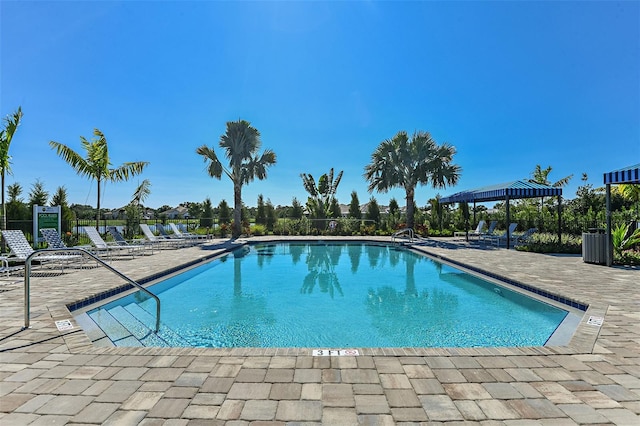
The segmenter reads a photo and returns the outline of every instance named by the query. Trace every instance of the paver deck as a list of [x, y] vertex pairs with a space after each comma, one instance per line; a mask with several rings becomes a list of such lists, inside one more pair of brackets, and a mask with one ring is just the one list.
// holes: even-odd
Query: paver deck
[[[552, 256], [470, 245], [463, 241], [435, 240], [415, 248], [445, 260], [461, 263], [589, 306], [570, 343], [564, 346], [520, 348], [361, 348], [359, 357], [312, 357], [310, 349], [253, 348], [218, 349], [94, 347], [65, 305], [124, 283], [102, 267], [79, 271], [70, 269], [52, 277], [36, 273], [31, 282], [31, 325], [24, 330], [24, 287], [21, 277], [0, 280], [0, 411], [0, 425], [45, 424], [173, 425], [224, 424], [476, 424], [499, 425], [568, 425], [583, 424], [640, 425], [640, 269], [612, 268], [584, 263], [579, 256]], [[226, 246], [221, 240], [194, 247], [161, 251], [149, 256], [114, 261], [112, 265], [137, 281], [176, 266], [217, 253]], [[71, 320], [75, 328], [58, 332], [56, 320]], [[604, 317], [602, 326], [588, 324], [588, 317]]]

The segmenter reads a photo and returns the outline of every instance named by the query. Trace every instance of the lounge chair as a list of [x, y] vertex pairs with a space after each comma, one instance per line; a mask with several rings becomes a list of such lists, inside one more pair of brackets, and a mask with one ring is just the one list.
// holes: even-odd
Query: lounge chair
[[209, 238], [205, 235], [200, 235], [187, 232], [182, 232], [179, 228], [175, 223], [171, 222], [169, 225], [173, 232], [177, 237], [182, 238], [194, 240], [199, 239], [206, 239]]
[[149, 241], [145, 239], [136, 239], [128, 242], [120, 232], [117, 227], [113, 226], [108, 226], [107, 231], [112, 237], [116, 245], [123, 247], [129, 247], [140, 250], [145, 249], [150, 250], [150, 254], [154, 254], [153, 253], [154, 244]]
[[534, 234], [538, 231], [537, 228], [530, 228], [522, 234], [513, 236], [512, 240], [514, 247], [520, 245], [525, 245], [531, 241], [532, 239], [533, 234]]
[[490, 238], [494, 236], [495, 236], [495, 229], [497, 225], [498, 221], [494, 220], [492, 220], [489, 225], [487, 230], [479, 235], [479, 241], [481, 242], [486, 238]]
[[461, 236], [466, 237], [467, 235], [470, 237], [478, 236], [482, 235], [482, 228], [483, 230], [485, 224], [485, 220], [480, 220], [475, 230], [469, 232], [465, 231], [454, 232], [454, 237], [459, 237]]
[[84, 245], [80, 246], [68, 247], [61, 237], [56, 229], [52, 228], [44, 228], [39, 230], [44, 238], [47, 244], [48, 248], [61, 249], [76, 248], [80, 248], [85, 249], [90, 252], [92, 247], [89, 245]]
[[107, 253], [111, 259], [113, 254], [120, 254], [129, 255], [133, 258], [135, 254], [140, 252], [140, 250], [144, 250], [144, 247], [122, 246], [116, 243], [110, 244], [106, 242], [95, 228], [90, 226], [85, 226], [81, 228], [89, 238], [96, 249]]
[[[35, 252], [27, 240], [22, 231], [18, 230], [3, 230], [2, 235], [10, 250], [10, 256], [7, 257], [7, 261], [16, 260], [24, 262], [29, 256]], [[62, 271], [64, 271], [64, 266], [70, 263], [83, 260], [85, 256], [76, 254], [61, 254], [53, 254], [39, 255], [32, 257], [32, 259], [42, 263], [49, 262], [54, 262], [59, 263]]]
[[147, 240], [154, 244], [159, 248], [175, 248], [184, 247], [187, 243], [185, 239], [172, 238], [161, 236], [156, 236], [151, 230], [147, 224], [142, 224], [142, 222], [139, 226]]
[[517, 227], [517, 223], [511, 223], [509, 226], [508, 231], [500, 235], [486, 236], [485, 239], [492, 244], [496, 245], [498, 248], [503, 242], [506, 247], [507, 238], [509, 238], [510, 244], [513, 240], [513, 233]]

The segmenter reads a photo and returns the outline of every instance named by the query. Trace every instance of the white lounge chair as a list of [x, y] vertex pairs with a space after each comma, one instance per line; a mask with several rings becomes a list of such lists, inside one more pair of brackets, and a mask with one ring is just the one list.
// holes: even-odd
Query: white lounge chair
[[498, 248], [503, 242], [506, 247], [507, 238], [509, 238], [509, 242], [513, 241], [513, 233], [517, 227], [517, 223], [511, 223], [509, 226], [508, 231], [501, 235], [487, 236], [484, 238], [492, 244], [496, 245]]
[[[2, 235], [10, 250], [10, 256], [7, 257], [7, 261], [16, 260], [24, 262], [31, 255], [35, 252], [29, 243], [21, 230], [3, 230]], [[84, 259], [84, 255], [65, 253], [60, 253], [58, 254], [45, 254], [32, 257], [32, 259], [42, 263], [49, 262], [59, 263], [62, 271], [64, 271], [64, 267], [70, 263], [80, 261]]]
[[530, 242], [532, 238], [533, 234], [535, 234], [538, 230], [538, 229], [534, 227], [535, 228], [530, 228], [522, 234], [513, 236], [512, 241], [513, 244], [515, 248], [515, 246], [524, 245]]
[[475, 230], [467, 232], [465, 231], [454, 232], [454, 237], [459, 237], [461, 236], [466, 237], [468, 233], [468, 237], [473, 237], [482, 235], [482, 228], [483, 230], [485, 224], [485, 220], [480, 220]]
[[154, 244], [159, 248], [177, 248], [185, 246], [185, 239], [169, 238], [161, 236], [156, 236], [151, 230], [148, 224], [142, 224], [142, 222], [139, 226], [147, 240]]
[[479, 241], [482, 242], [486, 238], [490, 238], [496, 235], [494, 234], [498, 221], [494, 220], [493, 220], [489, 223], [488, 229], [484, 232], [482, 232], [479, 236]]
[[124, 237], [120, 232], [116, 226], [108, 226], [107, 230], [114, 240], [115, 244], [122, 247], [130, 247], [136, 249], [144, 250], [148, 250], [151, 252], [148, 254], [153, 254], [154, 244], [146, 239], [138, 239], [127, 241]]
[[110, 244], [106, 242], [95, 228], [90, 226], [85, 226], [81, 228], [89, 238], [97, 250], [105, 252], [110, 256], [108, 257], [112, 260], [112, 256], [120, 254], [125, 255], [129, 255], [133, 258], [137, 252], [138, 254], [142, 249], [143, 251], [145, 247], [122, 246], [116, 243]]
[[178, 240], [182, 241], [186, 245], [198, 243], [191, 238], [185, 238], [178, 235], [174, 233], [170, 233], [166, 231], [164, 227], [161, 223], [157, 223], [155, 226], [160, 235], [159, 237], [171, 240]]
[[195, 240], [193, 239], [206, 239], [209, 238], [205, 235], [200, 235], [187, 232], [182, 232], [179, 228], [175, 223], [172, 222], [168, 224], [172, 230], [177, 237], [182, 238]]

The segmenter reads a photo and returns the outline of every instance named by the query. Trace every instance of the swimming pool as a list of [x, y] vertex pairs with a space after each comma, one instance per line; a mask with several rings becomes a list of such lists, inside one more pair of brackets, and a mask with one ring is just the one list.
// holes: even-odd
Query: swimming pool
[[[542, 346], [547, 341], [567, 315], [567, 311], [452, 267], [400, 246], [356, 243], [307, 243], [293, 242], [248, 245], [207, 263], [157, 283], [150, 288], [162, 301], [162, 334], [168, 345], [204, 347], [415, 347]], [[109, 312], [121, 317], [127, 312], [149, 327], [153, 322], [154, 303], [138, 292], [87, 312], [96, 321]], [[119, 342], [113, 338], [115, 344], [128, 345], [124, 338]], [[148, 345], [159, 345], [152, 338]]]

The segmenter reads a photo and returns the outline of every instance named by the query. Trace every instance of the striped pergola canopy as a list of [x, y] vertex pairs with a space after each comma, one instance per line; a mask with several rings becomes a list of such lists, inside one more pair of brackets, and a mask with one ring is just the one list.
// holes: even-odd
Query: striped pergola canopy
[[606, 231], [607, 237], [606, 260], [607, 267], [613, 265], [613, 249], [611, 211], [611, 185], [622, 184], [640, 184], [640, 164], [636, 164], [632, 166], [606, 173], [604, 173], [604, 183], [606, 187]]
[[635, 165], [621, 169], [606, 173], [604, 173], [604, 185], [615, 184], [640, 184], [640, 164], [635, 164]]
[[445, 204], [465, 202], [482, 202], [512, 199], [533, 198], [551, 196], [562, 196], [562, 189], [542, 184], [529, 180], [519, 180], [460, 192], [441, 198], [440, 203]]

